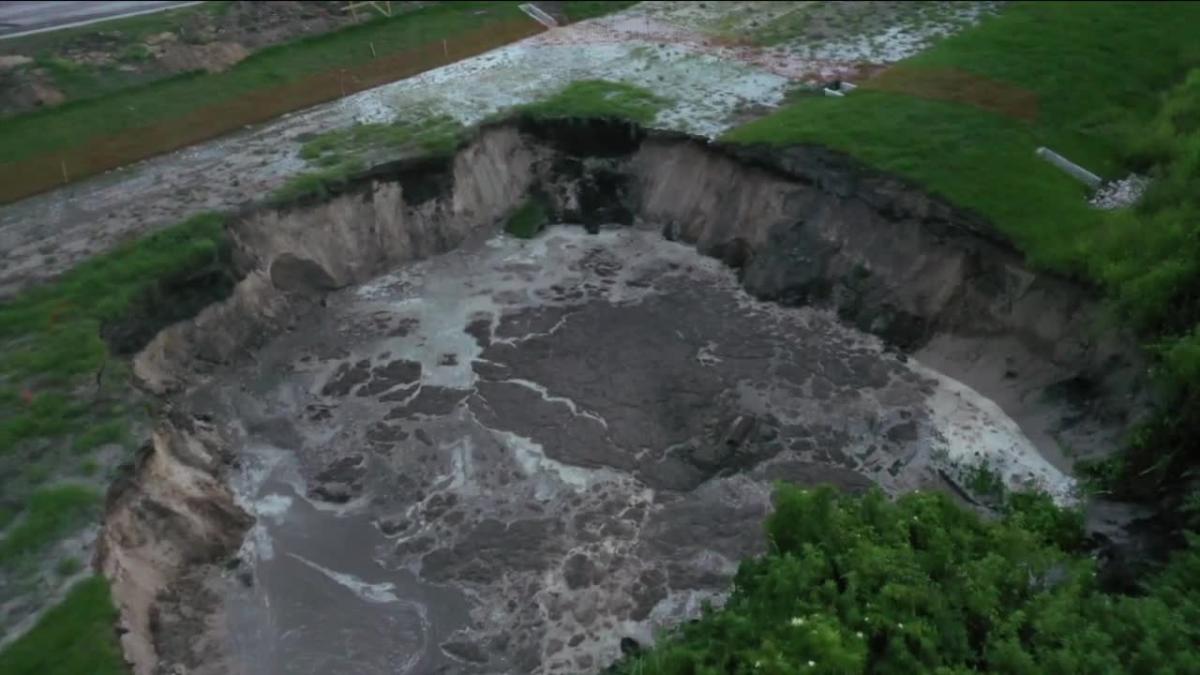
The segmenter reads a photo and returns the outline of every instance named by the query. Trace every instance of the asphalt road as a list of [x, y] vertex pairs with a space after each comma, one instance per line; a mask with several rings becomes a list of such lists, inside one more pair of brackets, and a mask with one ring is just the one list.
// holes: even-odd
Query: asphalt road
[[194, 2], [163, 2], [141, 1], [110, 2], [94, 1], [61, 1], [39, 2], [0, 1], [0, 40], [31, 34], [78, 26], [128, 16], [157, 12], [198, 3]]

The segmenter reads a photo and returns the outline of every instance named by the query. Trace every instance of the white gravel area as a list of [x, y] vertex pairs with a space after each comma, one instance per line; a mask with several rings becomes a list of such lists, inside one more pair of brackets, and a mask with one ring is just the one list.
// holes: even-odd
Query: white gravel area
[[494, 51], [344, 99], [341, 104], [357, 122], [387, 122], [399, 116], [447, 114], [468, 125], [511, 106], [537, 101], [579, 79], [605, 79], [643, 87], [671, 100], [654, 125], [714, 137], [736, 124], [740, 109], [776, 106], [795, 83], [813, 85], [835, 79], [857, 79], [926, 48], [933, 40], [972, 24], [993, 10], [995, 3], [939, 3], [953, 7], [929, 20], [919, 20], [915, 13], [900, 24], [806, 43], [793, 40], [761, 48], [735, 35], [748, 30], [745, 17], [761, 26], [786, 13], [818, 10], [817, 3], [645, 2], [623, 12], [555, 29]]
[[1136, 174], [1132, 174], [1123, 179], [1108, 182], [1102, 185], [1089, 200], [1089, 204], [1095, 208], [1108, 210], [1126, 207], [1134, 204], [1139, 200], [1150, 184], [1150, 178]]

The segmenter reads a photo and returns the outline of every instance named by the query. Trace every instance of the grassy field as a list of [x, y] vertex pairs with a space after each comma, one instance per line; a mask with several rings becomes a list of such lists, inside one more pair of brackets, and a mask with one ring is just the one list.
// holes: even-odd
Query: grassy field
[[89, 139], [147, 126], [164, 119], [183, 116], [195, 109], [257, 90], [297, 81], [315, 73], [348, 68], [493, 23], [524, 18], [514, 2], [464, 2], [434, 5], [391, 19], [382, 18], [335, 32], [266, 48], [225, 72], [214, 74], [187, 74], [99, 98], [80, 101], [6, 120], [0, 127], [0, 164], [86, 144]]
[[1031, 3], [1016, 5], [978, 27], [949, 38], [904, 64], [907, 71], [957, 69], [1035, 92], [1039, 105], [1035, 122], [992, 113], [967, 104], [934, 100], [917, 95], [864, 90], [843, 98], [814, 98], [732, 131], [726, 139], [739, 142], [816, 143], [843, 150], [878, 167], [904, 175], [959, 204], [982, 213], [1016, 241], [1036, 263], [1078, 272], [1087, 269], [1086, 241], [1101, 217], [1084, 203], [1085, 188], [1034, 156], [1037, 146], [1046, 145], [1103, 176], [1122, 178], [1127, 168], [1122, 155], [1129, 133], [1152, 119], [1165, 92], [1182, 80], [1190, 65], [1200, 61], [1200, 48], [1192, 38], [1200, 15], [1200, 5], [1164, 3]]
[[[137, 412], [129, 410], [125, 362], [113, 353], [101, 334], [131, 320], [152, 330], [157, 323], [186, 317], [212, 298], [173, 295], [169, 309], [156, 308], [155, 303], [168, 287], [201, 275], [220, 274], [227, 262], [220, 215], [203, 215], [86, 262], [52, 284], [34, 289], [0, 305], [0, 466], [6, 470], [0, 483], [6, 501], [18, 500], [44, 478], [68, 467], [54, 466], [54, 460], [78, 462], [99, 445], [125, 440], [127, 419]], [[149, 307], [158, 317], [151, 319], [131, 317]]]
[[24, 514], [0, 540], [0, 569], [6, 570], [39, 553], [46, 547], [76, 529], [83, 522], [96, 515], [100, 499], [94, 490], [76, 485], [65, 484], [41, 489], [33, 494], [26, 503]]

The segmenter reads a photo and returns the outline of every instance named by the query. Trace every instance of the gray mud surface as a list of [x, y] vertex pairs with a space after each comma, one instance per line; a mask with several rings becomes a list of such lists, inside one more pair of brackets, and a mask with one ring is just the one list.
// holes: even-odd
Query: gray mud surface
[[597, 670], [619, 658], [622, 637], [648, 643], [656, 629], [698, 614], [702, 600], [720, 601], [740, 560], [764, 550], [763, 524], [775, 480], [862, 490], [876, 483], [889, 491], [941, 487], [937, 471], [953, 438], [971, 437], [986, 446], [1033, 448], [998, 408], [817, 310], [783, 308], [753, 300], [720, 262], [646, 232], [555, 227], [532, 242], [502, 236], [409, 266], [365, 285], [336, 292], [303, 327], [272, 341], [245, 365], [218, 375], [189, 396], [188, 407], [229, 423], [241, 458], [235, 489], [257, 522], [222, 585], [231, 660], [241, 672], [306, 674], [583, 672]]

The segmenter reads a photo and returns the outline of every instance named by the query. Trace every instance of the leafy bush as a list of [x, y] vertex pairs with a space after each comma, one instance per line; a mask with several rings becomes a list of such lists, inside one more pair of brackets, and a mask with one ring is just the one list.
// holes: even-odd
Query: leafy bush
[[1200, 671], [1200, 655], [1192, 648], [1200, 638], [1200, 608], [1195, 591], [1200, 585], [1200, 541], [1178, 554], [1167, 569], [1147, 582], [1143, 597], [1110, 596], [1097, 589], [1092, 560], [1072, 551], [1081, 538], [1079, 514], [1059, 510], [1044, 496], [1025, 495], [1010, 502], [1007, 516], [990, 522], [953, 504], [945, 495], [914, 493], [893, 502], [877, 491], [858, 497], [841, 495], [828, 488], [809, 490], [780, 486], [775, 511], [766, 524], [771, 553], [742, 563], [726, 605], [664, 637], [656, 648], [617, 665], [616, 672], [634, 674], [783, 673], [928, 673], [1005, 672], [1121, 673], [1126, 672], [1187, 673]]
[[528, 198], [522, 204], [509, 218], [504, 229], [516, 237], [528, 239], [536, 236], [549, 219], [547, 212], [541, 201], [535, 198]]

